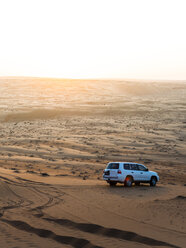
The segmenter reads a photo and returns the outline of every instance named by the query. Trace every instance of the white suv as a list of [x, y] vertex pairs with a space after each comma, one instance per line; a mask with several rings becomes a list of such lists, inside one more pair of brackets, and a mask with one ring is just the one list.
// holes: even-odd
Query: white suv
[[141, 182], [146, 183], [150, 183], [150, 186], [155, 186], [159, 178], [158, 174], [156, 172], [150, 171], [144, 165], [136, 163], [126, 162], [109, 162], [105, 170], [103, 172], [103, 179], [107, 181], [110, 185], [110, 186], [114, 186], [118, 183], [123, 183], [128, 187], [132, 186], [132, 183], [134, 183], [139, 186]]

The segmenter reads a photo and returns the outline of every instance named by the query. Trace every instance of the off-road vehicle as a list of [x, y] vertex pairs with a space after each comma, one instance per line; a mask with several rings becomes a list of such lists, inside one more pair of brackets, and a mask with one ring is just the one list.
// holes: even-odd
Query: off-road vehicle
[[136, 186], [141, 184], [139, 183], [149, 183], [151, 187], [152, 186], [155, 186], [158, 181], [159, 181], [159, 177], [157, 173], [152, 171], [149, 171], [148, 168], [141, 164], [128, 162], [109, 162], [105, 170], [103, 172], [103, 179], [107, 181], [110, 185], [110, 186], [114, 186], [118, 183], [124, 183], [125, 186], [130, 187], [131, 187], [134, 182]]

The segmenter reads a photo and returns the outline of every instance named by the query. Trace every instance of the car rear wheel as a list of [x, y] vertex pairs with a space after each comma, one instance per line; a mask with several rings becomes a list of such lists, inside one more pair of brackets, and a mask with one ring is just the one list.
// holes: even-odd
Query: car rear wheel
[[128, 176], [129, 177], [126, 177], [124, 184], [125, 186], [130, 187], [132, 186], [133, 181], [132, 177]]
[[152, 177], [150, 182], [150, 186], [156, 186], [157, 179], [155, 178], [157, 177]]
[[117, 182], [110, 181], [110, 183], [109, 181], [110, 186], [116, 186]]

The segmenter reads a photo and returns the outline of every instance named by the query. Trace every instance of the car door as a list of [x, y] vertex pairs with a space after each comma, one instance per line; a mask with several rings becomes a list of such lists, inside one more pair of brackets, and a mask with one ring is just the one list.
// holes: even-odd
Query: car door
[[147, 169], [144, 165], [138, 164], [139, 174], [140, 181], [149, 181], [150, 179], [149, 178], [149, 174]]
[[134, 181], [140, 181], [140, 175], [137, 164], [130, 164], [131, 171], [131, 175], [133, 176]]
[[132, 175], [131, 172], [131, 168], [129, 163], [123, 163], [124, 174], [123, 172], [124, 176], [124, 180], [127, 175]]

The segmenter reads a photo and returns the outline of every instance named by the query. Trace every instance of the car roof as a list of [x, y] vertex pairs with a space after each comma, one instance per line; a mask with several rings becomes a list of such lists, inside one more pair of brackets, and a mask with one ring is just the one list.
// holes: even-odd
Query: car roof
[[115, 161], [113, 162], [108, 162], [111, 163], [117, 163], [130, 164], [128, 163], [133, 164], [138, 164], [140, 163], [130, 162], [120, 162], [122, 161], [118, 162], [120, 161], [116, 162]]

